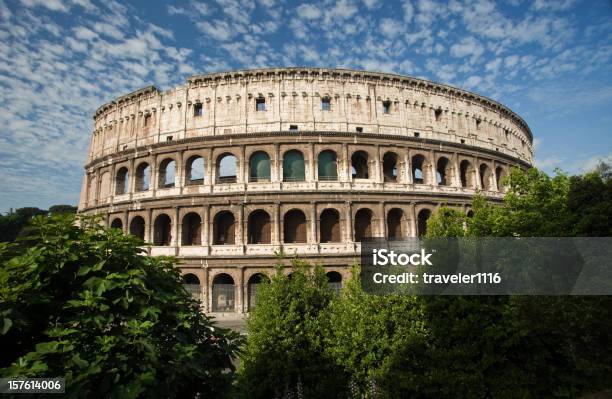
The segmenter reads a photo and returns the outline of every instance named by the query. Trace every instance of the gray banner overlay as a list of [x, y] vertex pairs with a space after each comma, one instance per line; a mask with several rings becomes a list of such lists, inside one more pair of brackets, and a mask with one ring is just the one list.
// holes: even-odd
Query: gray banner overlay
[[361, 283], [366, 292], [374, 294], [398, 293], [428, 295], [612, 295], [612, 237], [539, 238], [457, 238], [388, 240], [375, 238], [363, 241], [361, 245]]

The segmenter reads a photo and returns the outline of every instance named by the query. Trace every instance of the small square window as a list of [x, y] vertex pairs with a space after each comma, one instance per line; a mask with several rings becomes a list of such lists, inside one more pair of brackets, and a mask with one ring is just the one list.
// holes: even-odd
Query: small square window
[[480, 129], [481, 121], [482, 120], [478, 119], [476, 121], [476, 129], [478, 130]]
[[331, 102], [330, 98], [323, 98], [321, 101], [321, 109], [324, 111], [331, 111]]
[[146, 114], [144, 117], [144, 127], [149, 126], [151, 118], [151, 114]]
[[363, 127], [356, 127], [356, 132], [361, 133], [363, 132]]
[[391, 101], [383, 101], [383, 113], [386, 114], [390, 114], [391, 110]]
[[441, 120], [442, 110], [443, 109], [436, 109], [434, 113], [435, 115], [435, 119], [436, 121], [440, 121]]
[[414, 137], [420, 137], [420, 133], [418, 132], [414, 132]]
[[465, 144], [465, 139], [462, 139], [460, 140], [461, 144]]
[[290, 125], [289, 130], [290, 131], [298, 131], [298, 126], [296, 125]]
[[203, 114], [203, 107], [201, 103], [197, 103], [193, 105], [194, 109], [194, 113], [193, 115], [197, 117], [198, 116], [202, 116]]
[[167, 136], [166, 138], [166, 142], [167, 140], [168, 142], [173, 140], [173, 136]]
[[265, 98], [261, 97], [256, 99], [256, 111], [266, 111]]

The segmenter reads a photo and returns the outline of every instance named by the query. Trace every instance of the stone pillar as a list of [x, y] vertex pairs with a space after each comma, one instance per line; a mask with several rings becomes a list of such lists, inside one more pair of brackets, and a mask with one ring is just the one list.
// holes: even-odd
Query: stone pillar
[[175, 167], [175, 177], [174, 181], [175, 183], [175, 187], [179, 187], [180, 193], [182, 194], [185, 181], [184, 155], [184, 151], [179, 151], [178, 154]]
[[312, 244], [318, 243], [319, 241], [317, 235], [317, 211], [316, 213], [317, 203], [315, 202], [311, 202], [310, 207], [311, 205], [310, 218], [310, 233], [307, 241]]
[[350, 157], [348, 151], [348, 146], [345, 142], [342, 145], [342, 170], [340, 175], [339, 178], [341, 181], [345, 181], [347, 182], [352, 180], [351, 177], [351, 168]]
[[314, 143], [310, 142], [308, 148], [308, 157], [310, 158], [308, 161], [308, 170], [309, 176], [307, 176], [306, 181], [316, 181], [315, 174], [315, 156]]
[[202, 237], [202, 241], [201, 241], [203, 246], [209, 247], [211, 243], [210, 236], [210, 227], [212, 224], [210, 218], [210, 205], [206, 204], [203, 207], [203, 214]]
[[411, 217], [410, 224], [410, 233], [411, 237], [417, 237], [417, 226], [416, 211], [416, 207], [414, 203], [410, 203], [410, 219]]
[[241, 145], [240, 148], [239, 158], [239, 162], [237, 174], [238, 174], [237, 178], [237, 182], [240, 183], [247, 183], [248, 181], [247, 172], [248, 174], [248, 169], [246, 161], [245, 150], [245, 145]]
[[282, 181], [281, 167], [280, 152], [280, 146], [278, 143], [274, 143], [274, 150], [272, 162], [271, 179], [273, 181], [279, 182]]
[[376, 151], [375, 164], [375, 168], [376, 172], [374, 176], [375, 178], [375, 182], [379, 183], [383, 183], [384, 181], [383, 164], [383, 154], [381, 154], [381, 150], [379, 145], [376, 145], [375, 149]]
[[380, 219], [378, 224], [379, 226], [379, 236], [381, 236], [385, 238], [388, 236], [386, 218], [385, 206], [385, 202], [383, 201], [379, 203], [378, 207], [379, 219]]
[[452, 185], [456, 187], [461, 187], [460, 166], [459, 168], [458, 156], [456, 152], [454, 152], [452, 157], [453, 169], [454, 173], [453, 174], [453, 180]]
[[429, 165], [430, 174], [429, 179], [430, 181], [425, 183], [430, 185], [435, 186], [437, 185], [436, 167], [436, 163], [435, 154], [433, 150], [429, 150]]
[[351, 201], [346, 201], [345, 205], [346, 213], [345, 211], [346, 225], [346, 241], [350, 242], [354, 242], [354, 237], [352, 211], [352, 205]]
[[244, 267], [240, 265], [238, 272], [239, 277], [237, 283], [236, 281], [236, 286], [238, 291], [235, 297], [237, 299], [237, 303], [235, 305], [235, 311], [239, 314], [244, 313], [244, 296], [245, 292], [244, 287]]
[[126, 208], [123, 213], [123, 221], [124, 219], [123, 228], [124, 235], [129, 233], [129, 224], [128, 211]]
[[242, 203], [238, 204], [238, 223], [237, 240], [236, 244], [243, 245], [244, 241], [244, 205], [245, 204]]
[[150, 166], [151, 169], [150, 174], [149, 188], [152, 192], [152, 196], [156, 196], [156, 191], [158, 187], [158, 156], [157, 154], [153, 156], [152, 162]]
[[147, 211], [147, 221], [145, 231], [145, 242], [153, 243], [154, 226], [154, 222], [152, 216], [152, 210], [150, 207]]
[[281, 244], [281, 221], [280, 208], [280, 204], [281, 203], [277, 202], [274, 204], [273, 217], [273, 228], [274, 226], [273, 238], [272, 243], [277, 245]]
[[[109, 191], [109, 196], [110, 204], [114, 204], [114, 198], [116, 191], [116, 163], [113, 163], [111, 167], [111, 173], [110, 171], [111, 177]], [[132, 184], [133, 178], [131, 172], [128, 172], [128, 191], [131, 197], [132, 189]], [[133, 164], [134, 160], [132, 159], [130, 163], [132, 171], [133, 169]]]
[[410, 152], [408, 148], [404, 153], [405, 165], [405, 172], [404, 170], [405, 176], [405, 182], [408, 184], [413, 184], [413, 179], [411, 163]]
[[180, 243], [180, 226], [181, 224], [179, 220], [179, 208], [178, 206], [174, 208], [174, 213], [173, 222], [171, 226], [172, 235], [170, 245], [173, 246], [178, 247]]
[[211, 149], [207, 149], [205, 155], [206, 159], [205, 166], [205, 174], [206, 172], [205, 180], [204, 184], [214, 185], [213, 176], [213, 171], [215, 168], [215, 163], [212, 157], [212, 151]]

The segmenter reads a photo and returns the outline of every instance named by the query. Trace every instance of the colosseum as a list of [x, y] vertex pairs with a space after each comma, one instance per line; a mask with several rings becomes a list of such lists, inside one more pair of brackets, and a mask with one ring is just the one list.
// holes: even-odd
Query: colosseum
[[331, 286], [338, 289], [350, 274], [349, 266], [359, 259], [359, 242], [365, 237], [407, 237], [423, 235], [429, 214], [442, 204], [458, 208], [469, 215], [472, 196], [477, 192], [496, 202], [502, 198], [504, 189], [500, 182], [512, 165], [527, 168], [532, 164], [532, 133], [524, 120], [508, 108], [489, 98], [446, 85], [400, 75], [339, 69], [305, 68], [274, 68], [206, 74], [189, 77], [184, 85], [163, 92], [150, 85], [102, 105], [94, 114], [94, 129], [87, 160], [79, 204], [80, 213], [104, 215], [106, 224], [142, 238], [150, 255], [176, 255], [188, 290], [202, 302], [205, 311], [220, 316], [248, 312], [255, 304], [258, 283], [277, 261], [276, 253], [294, 254], [325, 267]]

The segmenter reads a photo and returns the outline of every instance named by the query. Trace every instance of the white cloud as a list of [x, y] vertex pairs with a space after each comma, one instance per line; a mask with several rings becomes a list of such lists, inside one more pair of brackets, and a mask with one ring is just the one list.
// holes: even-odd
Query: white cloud
[[310, 4], [301, 4], [297, 9], [297, 14], [302, 18], [310, 20], [317, 19], [321, 16], [321, 12], [318, 7], [315, 6]]
[[405, 0], [402, 6], [404, 13], [404, 21], [408, 23], [411, 22], [414, 15], [414, 8], [411, 2], [411, 0]]
[[380, 30], [383, 35], [390, 38], [393, 38], [403, 33], [405, 27], [398, 21], [393, 19], [387, 18], [383, 18], [380, 23]]
[[59, 0], [20, 0], [23, 5], [27, 7], [44, 7], [48, 9], [53, 11], [66, 12], [69, 10], [65, 3]]
[[458, 43], [452, 45], [450, 50], [451, 54], [455, 57], [461, 58], [466, 57], [470, 57], [471, 61], [469, 62], [474, 62], [478, 61], [484, 52], [484, 47], [480, 43], [480, 42], [473, 37], [465, 37]]

